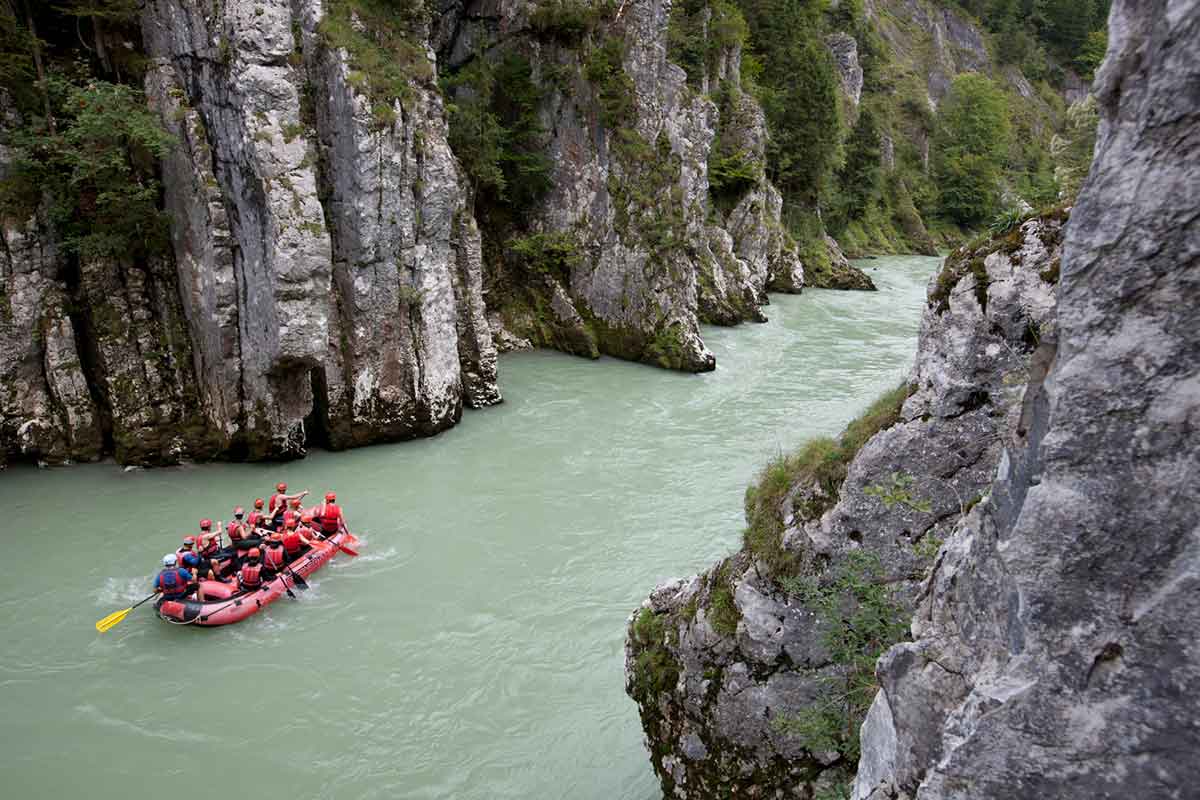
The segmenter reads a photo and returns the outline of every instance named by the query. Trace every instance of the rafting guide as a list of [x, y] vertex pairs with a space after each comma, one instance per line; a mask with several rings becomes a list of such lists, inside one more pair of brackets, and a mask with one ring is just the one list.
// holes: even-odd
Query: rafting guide
[[[156, 616], [168, 623], [210, 627], [236, 623], [254, 614], [283, 595], [296, 599], [293, 588], [308, 589], [307, 578], [339, 552], [355, 557], [358, 540], [347, 528], [335, 492], [326, 492], [323, 505], [304, 510], [300, 504], [309, 491], [286, 495], [287, 484], [280, 482], [270, 498], [267, 515], [262, 514], [263, 499], [255, 499], [254, 510], [247, 519], [242, 506], [236, 506], [228, 526], [208, 518], [200, 520], [200, 535], [186, 535], [179, 549], [162, 557], [162, 568], [154, 578], [152, 594], [130, 607], [114, 613], [95, 623], [97, 631], [104, 632], [115, 626], [137, 607], [155, 598]], [[228, 546], [222, 543], [223, 534], [229, 536]]]

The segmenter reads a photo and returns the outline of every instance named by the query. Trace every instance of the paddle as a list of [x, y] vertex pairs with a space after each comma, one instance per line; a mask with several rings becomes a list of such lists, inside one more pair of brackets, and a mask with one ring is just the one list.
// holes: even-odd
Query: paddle
[[[342, 544], [334, 542], [328, 537], [323, 534], [322, 532], [314, 530], [314, 534], [323, 541], [327, 541], [333, 544], [346, 554], [353, 557], [356, 557], [360, 554], [354, 549]], [[348, 533], [348, 531], [345, 527], [344, 523], [341, 523], [341, 529]]]
[[157, 596], [157, 592], [152, 594], [130, 607], [120, 611], [115, 612], [96, 622], [95, 626], [98, 632], [105, 632], [118, 624], [134, 609]]

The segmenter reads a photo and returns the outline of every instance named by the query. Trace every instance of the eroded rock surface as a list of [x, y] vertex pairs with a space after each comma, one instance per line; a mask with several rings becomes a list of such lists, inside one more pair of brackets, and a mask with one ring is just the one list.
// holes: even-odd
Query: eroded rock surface
[[914, 366], [906, 385], [875, 425], [884, 428], [864, 442], [847, 466], [844, 480], [833, 487], [803, 475], [791, 485], [778, 506], [774, 541], [753, 543], [700, 576], [659, 587], [632, 619], [626, 654], [627, 691], [638, 703], [653, 764], [668, 797], [713, 797], [734, 794], [799, 797], [848, 779], [856, 765], [836, 750], [812, 744], [781, 721], [801, 717], [836, 685], [844, 667], [827, 652], [823, 616], [806, 586], [820, 587], [846, 557], [868, 555], [877, 566], [874, 580], [884, 583], [900, 608], [911, 608], [939, 541], [982, 496], [1001, 456], [1001, 440], [1020, 426], [1023, 388], [1040, 367], [1039, 347], [1055, 330], [1054, 293], [1065, 213], [1032, 219], [1000, 239], [954, 253], [931, 283]]
[[1200, 335], [1189, 319], [1200, 288], [1200, 230], [1196, 215], [1200, 137], [1200, 100], [1193, 90], [1200, 78], [1200, 2], [1117, 2], [1112, 7], [1109, 55], [1097, 78], [1101, 123], [1095, 163], [1072, 214], [1062, 257], [1056, 347], [1045, 378], [1030, 381], [1017, 429], [1006, 439], [989, 500], [970, 513], [944, 547], [912, 621], [914, 641], [893, 647], [878, 663], [882, 688], [863, 728], [863, 756], [854, 790], [857, 798], [1193, 796], [1200, 777], [1199, 712], [1200, 548], [1195, 525], [1200, 470], [1195, 437], [1200, 415]]

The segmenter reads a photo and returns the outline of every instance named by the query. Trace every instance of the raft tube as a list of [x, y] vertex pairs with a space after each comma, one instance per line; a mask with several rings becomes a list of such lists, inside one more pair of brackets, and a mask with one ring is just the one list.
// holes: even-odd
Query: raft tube
[[[200, 593], [206, 599], [158, 600], [155, 605], [158, 617], [172, 624], [187, 624], [208, 627], [232, 624], [248, 618], [286, 594], [287, 589], [294, 587], [296, 582], [288, 572], [282, 572], [257, 590], [250, 592], [237, 592], [233, 586], [220, 581], [204, 580], [200, 582]], [[314, 540], [309, 550], [288, 564], [288, 570], [306, 578], [320, 568], [338, 552], [338, 545], [353, 547], [359, 540], [352, 534], [344, 530], [323, 541]]]

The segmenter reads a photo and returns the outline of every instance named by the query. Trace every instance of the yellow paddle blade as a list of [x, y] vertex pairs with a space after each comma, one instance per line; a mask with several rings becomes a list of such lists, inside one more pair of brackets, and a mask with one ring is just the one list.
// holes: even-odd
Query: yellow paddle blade
[[98, 632], [105, 632], [119, 623], [133, 610], [133, 606], [120, 611], [115, 612], [96, 622], [95, 626]]

